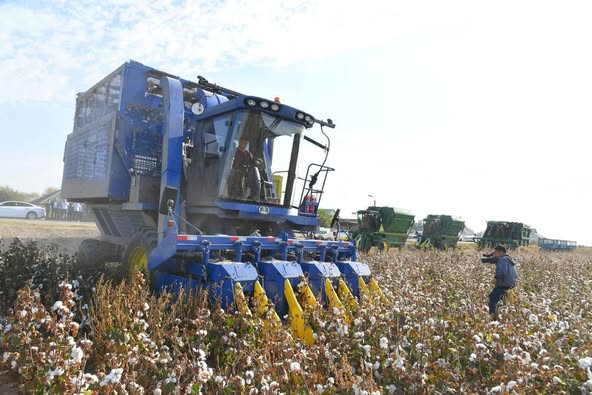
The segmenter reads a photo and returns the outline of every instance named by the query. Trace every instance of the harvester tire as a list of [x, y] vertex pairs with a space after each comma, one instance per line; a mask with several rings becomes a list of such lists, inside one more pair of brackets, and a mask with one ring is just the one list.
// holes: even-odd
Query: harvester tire
[[360, 235], [362, 236], [358, 236], [357, 243], [357, 247], [359, 251], [365, 254], [367, 254], [370, 250], [373, 244], [371, 238], [365, 235]]
[[94, 239], [85, 239], [80, 243], [77, 253], [77, 259], [80, 266], [79, 269], [82, 276], [87, 279], [94, 278], [98, 279], [101, 275], [105, 273], [106, 263], [109, 262], [118, 262], [121, 257], [120, 247], [114, 244]]
[[77, 256], [79, 263], [83, 266], [88, 266], [92, 267], [97, 266], [104, 266], [105, 263], [109, 261], [119, 261], [120, 257], [118, 247], [113, 244], [94, 239], [84, 239], [81, 243], [78, 249]]
[[136, 233], [126, 247], [124, 251], [122, 259], [121, 272], [123, 278], [133, 281], [138, 271], [142, 272], [146, 281], [150, 281], [151, 286], [154, 285], [148, 269], [148, 257], [150, 253], [157, 245], [157, 236], [156, 232], [149, 230], [144, 230]]

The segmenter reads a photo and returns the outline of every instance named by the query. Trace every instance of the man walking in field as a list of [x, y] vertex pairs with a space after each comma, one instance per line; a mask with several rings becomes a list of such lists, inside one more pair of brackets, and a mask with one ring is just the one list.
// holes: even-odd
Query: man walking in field
[[498, 320], [499, 316], [497, 310], [498, 303], [507, 292], [507, 290], [515, 286], [517, 278], [517, 273], [515, 264], [512, 260], [506, 253], [506, 247], [499, 245], [494, 248], [494, 255], [497, 259], [494, 280], [495, 287], [494, 287], [489, 296], [489, 312], [493, 320]]

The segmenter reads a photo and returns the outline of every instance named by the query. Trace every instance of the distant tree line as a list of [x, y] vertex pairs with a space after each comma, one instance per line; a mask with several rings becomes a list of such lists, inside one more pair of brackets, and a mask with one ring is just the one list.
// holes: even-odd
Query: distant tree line
[[53, 187], [46, 188], [42, 194], [36, 192], [30, 193], [20, 191], [11, 187], [7, 185], [3, 185], [5, 186], [0, 186], [0, 202], [7, 201], [23, 201], [28, 202], [38, 198], [43, 195], [54, 192], [58, 189]]

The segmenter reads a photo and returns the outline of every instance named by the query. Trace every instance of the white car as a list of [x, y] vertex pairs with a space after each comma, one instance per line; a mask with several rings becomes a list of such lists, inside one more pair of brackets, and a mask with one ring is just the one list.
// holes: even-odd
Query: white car
[[43, 218], [46, 216], [46, 212], [44, 208], [35, 205], [30, 203], [17, 201], [8, 201], [0, 203], [0, 217], [7, 218], [19, 218], [34, 219]]

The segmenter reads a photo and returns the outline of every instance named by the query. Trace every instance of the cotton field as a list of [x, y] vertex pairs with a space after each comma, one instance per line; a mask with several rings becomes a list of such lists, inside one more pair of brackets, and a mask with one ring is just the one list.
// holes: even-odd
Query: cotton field
[[520, 393], [592, 393], [592, 257], [581, 253], [540, 253], [534, 250], [510, 253], [518, 264], [519, 283], [500, 307], [500, 321], [491, 321], [486, 308], [495, 266], [480, 263], [478, 251], [467, 249], [445, 252], [407, 250], [363, 257], [369, 263], [389, 302], [362, 300], [349, 325], [341, 312], [318, 309], [305, 317], [314, 331], [315, 343], [307, 346], [292, 336], [288, 325], [277, 326], [269, 322], [207, 305], [202, 294], [152, 294], [141, 275], [129, 284], [108, 273], [101, 279], [87, 268], [80, 268], [72, 258], [49, 250], [15, 242], [0, 254], [3, 319], [0, 327], [1, 365], [17, 373], [25, 393], [126, 394], [193, 394], [202, 393], [245, 394], [327, 394]]

